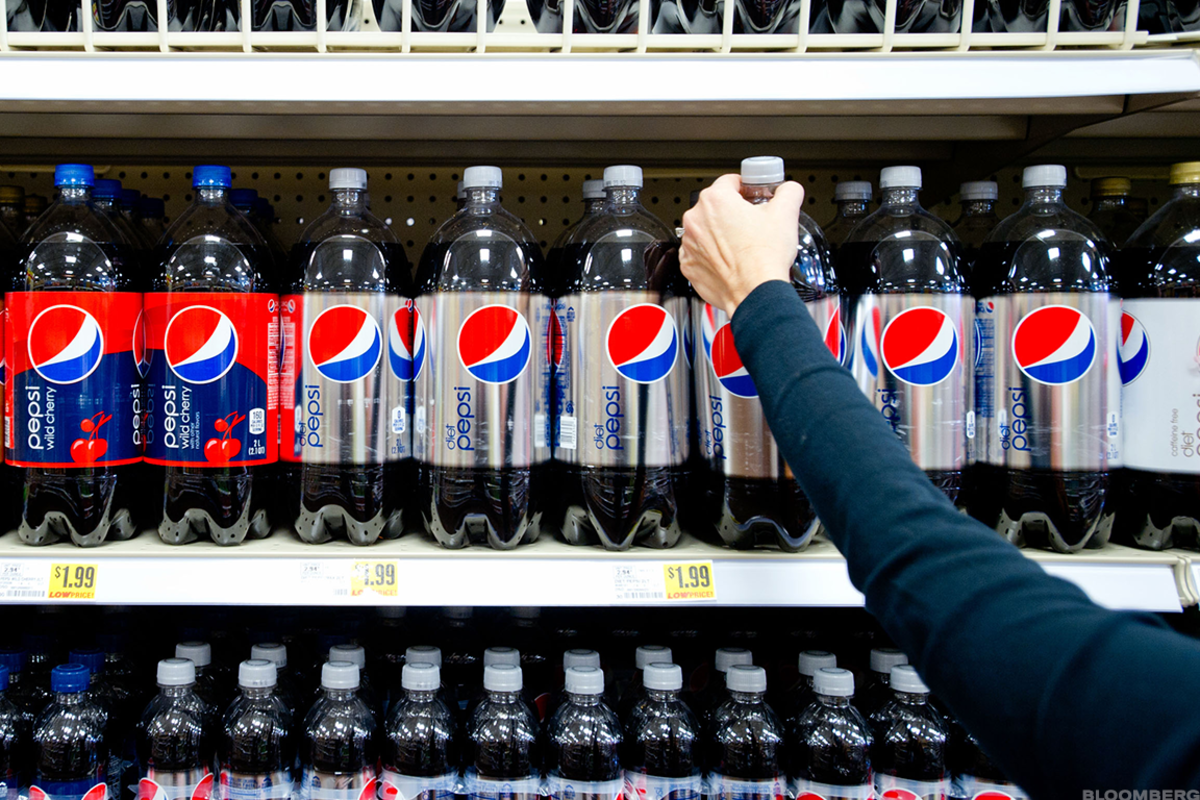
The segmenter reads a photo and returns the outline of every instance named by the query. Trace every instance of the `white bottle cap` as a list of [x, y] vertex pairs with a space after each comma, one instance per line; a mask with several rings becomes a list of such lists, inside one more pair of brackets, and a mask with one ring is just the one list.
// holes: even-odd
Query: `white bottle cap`
[[411, 663], [403, 665], [401, 687], [406, 690], [419, 691], [436, 691], [440, 686], [440, 668], [436, 665], [428, 663]]
[[276, 643], [268, 643], [266, 644], [253, 645], [251, 648], [251, 659], [264, 659], [273, 663], [278, 668], [286, 667], [288, 662], [287, 655], [287, 649], [285, 645]]
[[600, 667], [600, 656], [596, 651], [584, 649], [572, 649], [564, 652], [563, 657], [563, 664], [564, 670], [574, 666], [589, 666]]
[[877, 648], [870, 651], [870, 668], [872, 672], [889, 675], [893, 666], [908, 664], [908, 657], [901, 651], [894, 648]]
[[474, 166], [466, 168], [463, 177], [463, 190], [474, 188], [502, 188], [503, 182], [501, 169], [493, 166]]
[[359, 685], [359, 666], [347, 661], [328, 661], [322, 665], [321, 680], [322, 689], [357, 689]]
[[1036, 165], [1024, 169], [1022, 182], [1023, 188], [1040, 187], [1067, 187], [1067, 175], [1066, 168], [1061, 165]]
[[473, 608], [469, 606], [450, 606], [442, 608], [442, 615], [447, 618], [452, 619], [470, 619], [473, 615]]
[[814, 681], [814, 693], [821, 695], [835, 697], [852, 697], [854, 693], [854, 678], [853, 673], [845, 669], [821, 667], [813, 677]]
[[911, 166], [895, 166], [884, 168], [880, 174], [880, 189], [897, 188], [922, 188], [922, 174], [919, 167]]
[[364, 169], [350, 168], [337, 168], [329, 171], [329, 190], [347, 189], [356, 190], [366, 190], [368, 183], [367, 173]]
[[520, 652], [516, 648], [508, 647], [495, 647], [485, 649], [483, 661], [485, 667], [497, 664], [507, 664], [515, 666], [520, 666]]
[[679, 665], [663, 663], [649, 663], [643, 671], [643, 686], [648, 689], [667, 691], [677, 691], [681, 689], [683, 684], [682, 669]]
[[457, 182], [456, 198], [457, 200], [465, 199], [465, 181], [461, 180]]
[[582, 191], [582, 195], [584, 199], [602, 199], [606, 196], [604, 189], [605, 185], [604, 181], [600, 179], [584, 180]]
[[240, 663], [238, 675], [239, 686], [245, 688], [261, 688], [274, 687], [277, 682], [277, 669], [275, 663], [264, 659], [250, 659]]
[[175, 651], [175, 657], [188, 659], [194, 663], [196, 667], [206, 667], [211, 664], [211, 646], [205, 642], [191, 641], [177, 644]]
[[964, 201], [975, 200], [994, 200], [998, 199], [998, 186], [996, 182], [990, 181], [963, 182], [960, 187], [960, 199]]
[[643, 173], [641, 167], [630, 165], [617, 165], [604, 168], [603, 183], [605, 188], [614, 187], [630, 187], [641, 188], [643, 184]]
[[785, 179], [784, 162], [782, 158], [774, 156], [758, 156], [743, 159], [741, 163], [741, 183], [756, 185], [782, 183]]
[[799, 653], [798, 668], [800, 674], [813, 678], [820, 669], [836, 667], [836, 656], [828, 651], [814, 650], [810, 650]]
[[405, 658], [406, 663], [410, 664], [417, 663], [428, 663], [440, 667], [442, 663], [442, 656], [440, 648], [433, 646], [423, 645], [421, 646], [411, 646], [406, 649]]
[[733, 665], [750, 665], [754, 662], [752, 654], [749, 650], [742, 648], [721, 648], [716, 651], [714, 662], [714, 666], [717, 671], [726, 674]]
[[635, 662], [637, 670], [643, 670], [648, 664], [655, 663], [673, 663], [673, 654], [671, 648], [658, 645], [639, 646], [635, 652]]
[[890, 686], [892, 690], [902, 692], [916, 694], [928, 694], [929, 690], [916, 671], [910, 664], [892, 666], [890, 674]]
[[331, 647], [328, 656], [328, 661], [346, 661], [354, 664], [361, 670], [365, 668], [366, 664], [365, 650], [362, 646], [349, 644], [340, 644]]
[[835, 201], [850, 200], [871, 200], [873, 193], [873, 189], [870, 181], [844, 181], [836, 184], [835, 191]]
[[161, 686], [183, 686], [195, 683], [195, 664], [192, 660], [181, 657], [159, 660], [157, 667], [157, 683]]
[[761, 693], [766, 691], [767, 679], [765, 668], [743, 664], [732, 665], [726, 675], [726, 688], [732, 692]]
[[522, 668], [507, 664], [486, 666], [484, 670], [484, 690], [495, 692], [517, 692], [523, 688]]
[[604, 690], [604, 676], [601, 669], [590, 666], [577, 666], [568, 668], [565, 672], [565, 689], [569, 694], [600, 695]]

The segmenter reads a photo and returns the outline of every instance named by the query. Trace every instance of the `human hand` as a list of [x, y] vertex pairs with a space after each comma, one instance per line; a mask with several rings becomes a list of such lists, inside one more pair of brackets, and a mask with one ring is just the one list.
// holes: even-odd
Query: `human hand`
[[683, 215], [684, 232], [680, 254], [680, 263], [684, 275], [705, 301], [724, 310], [731, 318], [742, 300], [761, 284], [773, 280], [789, 280], [798, 245], [798, 217], [805, 193], [799, 183], [787, 182], [779, 186], [769, 203], [755, 205], [742, 198], [740, 176], [727, 173], [701, 193], [697, 204]]

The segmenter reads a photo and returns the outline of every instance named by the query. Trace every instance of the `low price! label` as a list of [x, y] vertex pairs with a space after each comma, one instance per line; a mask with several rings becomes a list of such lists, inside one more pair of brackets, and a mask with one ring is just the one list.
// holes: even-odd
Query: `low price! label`
[[670, 601], [716, 600], [712, 561], [692, 562], [667, 564], [663, 566], [663, 572], [665, 587], [665, 600]]
[[57, 563], [51, 565], [47, 598], [54, 600], [95, 600], [98, 575], [98, 564]]
[[395, 561], [373, 560], [374, 561], [355, 561], [351, 577], [351, 596], [360, 597], [369, 591], [384, 597], [397, 597], [397, 565]]

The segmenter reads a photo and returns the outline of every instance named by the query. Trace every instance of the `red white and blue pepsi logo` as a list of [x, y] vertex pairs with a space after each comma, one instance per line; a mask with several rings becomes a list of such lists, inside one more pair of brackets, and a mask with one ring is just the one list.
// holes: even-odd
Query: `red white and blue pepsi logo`
[[458, 355], [463, 366], [476, 380], [491, 384], [507, 384], [521, 376], [529, 363], [532, 349], [530, 329], [524, 316], [509, 306], [496, 304], [481, 307], [470, 314], [461, 325], [457, 340]]
[[132, 352], [137, 370], [141, 377], [145, 377], [148, 373], [150, 362], [149, 352], [146, 347], [146, 338], [144, 312], [139, 311], [134, 325], [132, 339]]
[[[171, 800], [171, 796], [167, 794], [163, 787], [153, 780], [148, 778], [142, 778], [139, 782], [137, 793], [137, 800]], [[214, 796], [214, 776], [210, 773], [205, 776], [193, 790], [189, 800], [211, 800]]]
[[676, 323], [671, 314], [662, 307], [654, 304], [639, 304], [624, 309], [611, 321], [606, 337], [606, 349], [611, 364], [622, 377], [637, 383], [653, 383], [668, 377], [675, 363], [679, 348]]
[[373, 316], [363, 309], [352, 305], [337, 305], [325, 309], [313, 321], [308, 333], [307, 350], [312, 365], [323, 378], [338, 383], [352, 383], [361, 380], [373, 372], [382, 355], [382, 337], [377, 323]]
[[883, 332], [880, 349], [883, 361], [891, 373], [903, 382], [920, 386], [931, 386], [942, 382], [950, 376], [958, 362], [960, 350], [959, 335], [952, 319], [942, 310], [928, 305], [908, 309], [893, 317]]
[[550, 307], [545, 340], [546, 356], [548, 363], [556, 367], [562, 367], [565, 350], [565, 326], [558, 312]]
[[1094, 327], [1086, 315], [1077, 308], [1059, 305], [1049, 305], [1031, 311], [1018, 323], [1012, 337], [1013, 357], [1019, 369], [1035, 382], [1051, 385], [1064, 385], [1079, 380], [1088, 372], [1095, 361], [1098, 347]]
[[704, 302], [701, 318], [701, 336], [703, 349], [706, 356], [711, 360], [712, 344], [719, 326], [716, 321], [717, 310], [710, 304]]
[[1123, 384], [1129, 384], [1141, 375], [1148, 363], [1150, 351], [1149, 340], [1145, 330], [1140, 321], [1127, 312], [1122, 312], [1118, 355], [1119, 373]]
[[388, 331], [389, 362], [394, 376], [401, 381], [415, 380], [422, 371], [426, 356], [426, 333], [421, 313], [409, 299], [403, 307], [394, 312], [389, 320]]
[[223, 312], [208, 306], [194, 305], [177, 312], [168, 323], [164, 339], [164, 347], [167, 364], [179, 379], [192, 384], [205, 384], [214, 382], [225, 376], [236, 361], [238, 350], [238, 337], [233, 323]]
[[712, 343], [710, 363], [714, 373], [721, 385], [733, 395], [744, 398], [753, 398], [758, 396], [757, 389], [735, 348], [731, 324], [727, 323], [717, 330]]
[[824, 340], [827, 347], [838, 362], [844, 364], [847, 349], [845, 331], [841, 323], [841, 316], [840, 305], [835, 305], [829, 321], [824, 332]]
[[879, 309], [875, 306], [862, 322], [859, 345], [859, 350], [862, 354], [863, 364], [872, 377], [878, 377], [879, 367], [880, 329], [881, 317]]
[[60, 384], [78, 383], [92, 374], [100, 364], [104, 351], [104, 339], [99, 323], [90, 313], [74, 305], [56, 305], [48, 308], [37, 315], [30, 328], [28, 344], [30, 363], [41, 377], [50, 382]]

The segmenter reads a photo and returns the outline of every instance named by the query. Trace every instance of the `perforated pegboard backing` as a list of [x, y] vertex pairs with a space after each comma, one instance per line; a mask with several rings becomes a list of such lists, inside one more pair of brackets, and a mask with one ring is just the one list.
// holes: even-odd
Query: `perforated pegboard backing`
[[[390, 223], [414, 260], [432, 233], [455, 209], [454, 196], [462, 168], [397, 167], [369, 169], [372, 211]], [[581, 187], [583, 180], [601, 176], [602, 167], [594, 170], [535, 168], [505, 168], [504, 205], [526, 221], [545, 247], [582, 212]], [[253, 188], [273, 202], [278, 216], [277, 233], [286, 245], [295, 240], [305, 225], [329, 206], [326, 171], [275, 167], [237, 167], [234, 171], [234, 186]], [[97, 166], [98, 175], [121, 179], [126, 186], [166, 200], [168, 220], [177, 216], [192, 199], [190, 166], [165, 167]], [[643, 198], [645, 205], [667, 223], [678, 227], [692, 191], [705, 187], [717, 175], [680, 170], [648, 172]], [[795, 171], [788, 176], [804, 184], [806, 192], [805, 210], [822, 225], [834, 216], [833, 189], [840, 180], [870, 180], [877, 185], [879, 175], [875, 170], [816, 169]], [[1009, 168], [991, 177], [1000, 183], [1000, 216], [1010, 213], [1021, 204], [1020, 168]], [[48, 197], [53, 196], [52, 173], [44, 171], [0, 173], [0, 183], [12, 183]], [[1148, 199], [1152, 214], [1171, 194], [1165, 181], [1134, 180], [1133, 195]], [[1073, 177], [1066, 193], [1070, 206], [1084, 213], [1089, 212], [1089, 182]], [[958, 198], [923, 198], [929, 209], [951, 222], [959, 216]]]

